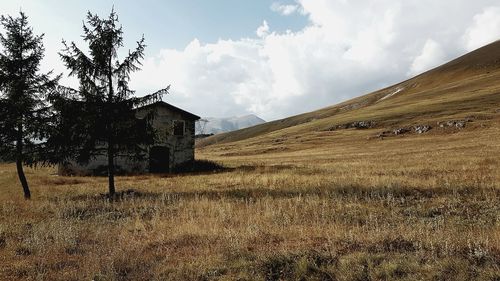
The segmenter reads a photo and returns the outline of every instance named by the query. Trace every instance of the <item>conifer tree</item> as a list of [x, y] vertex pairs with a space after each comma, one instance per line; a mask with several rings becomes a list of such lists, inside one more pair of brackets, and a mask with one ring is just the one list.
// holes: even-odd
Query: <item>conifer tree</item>
[[39, 73], [40, 64], [44, 56], [43, 35], [35, 35], [28, 23], [28, 17], [21, 11], [19, 17], [4, 16], [0, 18], [5, 34], [0, 34], [0, 42], [2, 49], [0, 53], [0, 156], [5, 160], [11, 160], [16, 162], [17, 173], [26, 199], [31, 199], [31, 192], [23, 168], [23, 163], [32, 166], [44, 161], [41, 157], [44, 153], [51, 113], [50, 107], [46, 101], [47, 94], [55, 87], [59, 78], [51, 79], [51, 73], [43, 74]]
[[79, 89], [59, 88], [58, 95], [52, 100], [59, 115], [57, 127], [57, 133], [52, 136], [52, 140], [59, 148], [56, 154], [60, 158], [75, 159], [80, 163], [85, 163], [100, 155], [107, 155], [107, 170], [110, 199], [114, 196], [116, 191], [114, 179], [115, 173], [115, 159], [119, 156], [138, 158], [144, 153], [144, 145], [154, 143], [155, 133], [147, 120], [138, 120], [135, 115], [134, 109], [141, 105], [147, 104], [161, 99], [164, 94], [168, 93], [168, 87], [153, 94], [138, 98], [134, 96], [134, 91], [129, 88], [130, 73], [140, 70], [145, 48], [144, 36], [138, 41], [135, 50], [129, 52], [123, 60], [119, 61], [118, 54], [119, 48], [123, 46], [122, 27], [118, 25], [118, 16], [113, 10], [107, 18], [101, 18], [94, 14], [88, 12], [86, 22], [83, 26], [83, 39], [88, 45], [88, 55], [73, 42], [69, 44], [63, 41], [64, 48], [60, 55], [66, 66], [70, 71], [70, 75], [79, 78]]

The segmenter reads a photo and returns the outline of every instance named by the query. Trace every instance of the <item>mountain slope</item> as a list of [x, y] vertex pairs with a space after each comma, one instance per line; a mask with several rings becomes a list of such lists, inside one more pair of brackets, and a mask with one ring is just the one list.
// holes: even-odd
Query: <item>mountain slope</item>
[[480, 118], [487, 118], [495, 114], [500, 106], [500, 42], [497, 41], [436, 68], [408, 80], [386, 88], [333, 106], [248, 128], [207, 138], [198, 143], [198, 148], [216, 143], [220, 144], [248, 139], [266, 135], [271, 133], [281, 135], [299, 134], [314, 131], [323, 131], [340, 125], [358, 121], [372, 121], [380, 128], [389, 128], [406, 125], [435, 122], [466, 117], [470, 115]]
[[208, 122], [198, 122], [196, 125], [196, 134], [216, 134], [233, 131], [246, 128], [264, 123], [266, 121], [253, 114], [249, 115], [232, 117], [226, 118], [215, 118], [211, 117], [203, 118]]

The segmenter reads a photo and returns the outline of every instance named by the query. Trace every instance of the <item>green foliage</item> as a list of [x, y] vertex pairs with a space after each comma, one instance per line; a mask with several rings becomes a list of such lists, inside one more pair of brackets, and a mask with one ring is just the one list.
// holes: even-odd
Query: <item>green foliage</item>
[[[3, 48], [0, 54], [0, 156], [6, 160], [15, 160], [18, 156], [22, 156], [24, 163], [33, 164], [44, 160], [39, 157], [44, 145], [44, 141], [47, 136], [47, 126], [51, 116], [51, 112], [49, 106], [45, 100], [46, 95], [56, 86], [58, 79], [50, 79], [51, 73], [39, 74], [40, 63], [44, 56], [43, 35], [35, 35], [29, 26], [27, 17], [22, 11], [17, 19], [10, 16], [1, 16], [1, 22], [6, 34], [0, 34], [0, 42]], [[20, 155], [16, 149], [17, 143], [20, 139], [23, 148]]]
[[0, 156], [3, 160], [16, 161], [18, 175], [24, 191], [25, 198], [29, 199], [31, 195], [23, 169], [23, 163], [31, 166], [41, 163], [46, 164], [45, 153], [48, 130], [52, 116], [52, 112], [45, 99], [46, 95], [55, 87], [59, 78], [51, 79], [51, 73], [39, 74], [40, 63], [44, 56], [43, 35], [35, 35], [32, 29], [28, 24], [27, 16], [21, 12], [19, 17], [1, 16], [0, 22], [6, 33], [0, 35], [0, 43], [4, 49], [0, 52]]
[[139, 106], [160, 100], [164, 94], [168, 93], [168, 87], [148, 96], [139, 98], [133, 96], [135, 92], [128, 87], [131, 73], [140, 69], [145, 47], [144, 36], [138, 41], [135, 50], [129, 52], [127, 56], [121, 62], [118, 58], [118, 49], [123, 46], [123, 32], [116, 14], [113, 10], [107, 18], [101, 18], [89, 12], [87, 16], [87, 25], [82, 26], [84, 32], [83, 39], [88, 45], [88, 55], [73, 43], [69, 44], [63, 41], [65, 47], [60, 54], [62, 60], [70, 71], [70, 76], [77, 77], [80, 83], [78, 89], [73, 89], [62, 87], [51, 98], [58, 113], [57, 128], [51, 139], [53, 154], [59, 161], [74, 159], [81, 163], [85, 163], [100, 155], [107, 155], [108, 159], [107, 172], [110, 182], [110, 193], [114, 194], [114, 161], [117, 156], [124, 156], [137, 159], [144, 156], [144, 145], [154, 143], [155, 133], [149, 121], [154, 117], [153, 112], [141, 121], [136, 118], [134, 109]]

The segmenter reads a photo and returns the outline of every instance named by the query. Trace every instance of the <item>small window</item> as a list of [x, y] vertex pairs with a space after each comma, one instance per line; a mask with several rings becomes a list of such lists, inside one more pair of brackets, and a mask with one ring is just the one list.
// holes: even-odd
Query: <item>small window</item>
[[174, 135], [179, 136], [183, 136], [185, 131], [185, 125], [184, 121], [180, 120], [177, 120], [173, 121], [173, 129]]

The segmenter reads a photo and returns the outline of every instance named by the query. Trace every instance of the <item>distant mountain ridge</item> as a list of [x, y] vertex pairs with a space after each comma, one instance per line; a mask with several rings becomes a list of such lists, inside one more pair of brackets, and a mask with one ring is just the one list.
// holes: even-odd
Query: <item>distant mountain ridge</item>
[[[196, 134], [215, 134], [233, 131], [250, 127], [261, 124], [267, 122], [256, 115], [250, 114], [251, 115], [240, 116], [236, 116], [224, 118], [220, 118], [208, 117], [204, 118], [196, 123]], [[202, 121], [206, 119], [206, 122]]]

